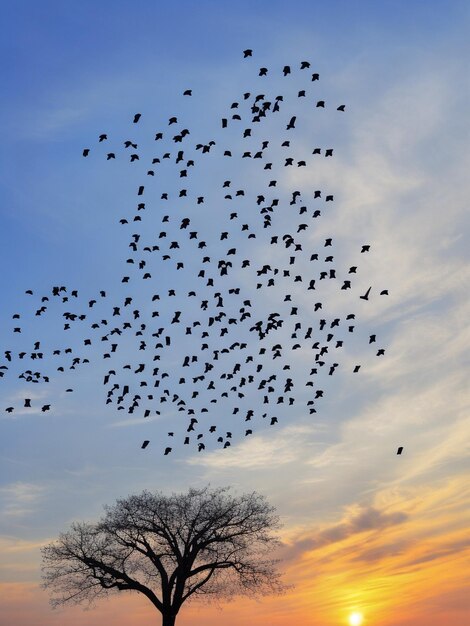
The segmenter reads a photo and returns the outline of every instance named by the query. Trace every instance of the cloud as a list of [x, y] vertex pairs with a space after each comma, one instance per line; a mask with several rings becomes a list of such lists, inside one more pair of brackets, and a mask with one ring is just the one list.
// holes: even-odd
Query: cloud
[[2, 501], [2, 518], [21, 517], [31, 514], [47, 490], [44, 486], [36, 484], [23, 482], [15, 482], [0, 488], [0, 498]]
[[355, 532], [361, 532], [371, 530], [376, 530], [402, 523], [407, 520], [408, 516], [405, 512], [401, 512], [383, 513], [373, 507], [368, 507], [353, 515], [349, 521], [349, 527]]
[[450, 555], [460, 554], [470, 548], [470, 538], [464, 538], [448, 543], [446, 543], [438, 548], [425, 553], [418, 557], [407, 561], [406, 565], [409, 567], [426, 563], [440, 559], [444, 559]]
[[0, 536], [0, 550], [2, 554], [12, 554], [23, 553], [37, 550], [47, 543], [47, 541], [41, 541], [21, 540], [15, 537], [7, 536]]
[[312, 427], [298, 425], [285, 427], [276, 433], [263, 435], [257, 434], [246, 439], [239, 444], [223, 450], [217, 450], [204, 455], [193, 456], [188, 459], [187, 463], [191, 465], [199, 465], [212, 469], [218, 469], [237, 468], [241, 469], [266, 468], [292, 463], [298, 459], [298, 449], [301, 442], [305, 440], [306, 436], [313, 433]]
[[339, 523], [327, 527], [309, 536], [301, 538], [286, 546], [282, 553], [282, 558], [288, 561], [292, 561], [301, 558], [304, 553], [332, 544], [344, 541], [354, 535], [366, 532], [380, 530], [403, 523], [408, 519], [408, 515], [402, 511], [397, 511], [389, 513], [383, 512], [372, 506], [357, 507], [347, 515], [345, 520]]
[[[316, 178], [318, 185], [336, 189], [341, 180], [341, 192], [334, 207], [318, 227], [325, 233], [334, 228], [335, 237], [346, 250], [365, 242], [371, 243], [371, 253], [367, 259], [362, 256], [356, 284], [363, 284], [364, 276], [371, 280], [376, 295], [378, 287], [389, 287], [391, 297], [361, 311], [362, 319], [401, 319], [459, 291], [464, 296], [465, 277], [469, 271], [461, 262], [467, 256], [462, 240], [462, 232], [468, 220], [464, 198], [468, 193], [468, 154], [463, 138], [457, 134], [446, 137], [446, 147], [442, 146], [442, 134], [449, 107], [458, 110], [459, 106], [450, 77], [434, 72], [421, 72], [420, 79], [406, 77], [375, 98], [373, 107], [354, 111], [353, 130], [347, 144], [340, 148], [332, 163], [317, 169]], [[310, 173], [296, 170], [286, 182], [309, 185]], [[430, 150], [437, 145], [441, 146], [434, 161], [430, 160]]]
[[389, 543], [384, 543], [363, 551], [352, 558], [353, 561], [369, 563], [374, 563], [383, 559], [402, 555], [409, 545], [409, 542], [403, 541], [397, 541]]
[[17, 581], [15, 582], [31, 580], [37, 578], [38, 572], [38, 563], [40, 559], [40, 549], [48, 542], [39, 540], [24, 540], [17, 537], [6, 535], [0, 535], [0, 552], [2, 556], [0, 567], [0, 586], [5, 582]]
[[[36, 402], [40, 403], [44, 398], [48, 397], [48, 392], [45, 390], [33, 390], [30, 388], [21, 388], [10, 394], [3, 400], [5, 406], [14, 406], [14, 411], [10, 413], [1, 412], [0, 419], [14, 419], [20, 416], [30, 416], [45, 415], [41, 411], [41, 406], [34, 406]], [[25, 398], [29, 398], [33, 404], [32, 408], [24, 408], [23, 404]]]

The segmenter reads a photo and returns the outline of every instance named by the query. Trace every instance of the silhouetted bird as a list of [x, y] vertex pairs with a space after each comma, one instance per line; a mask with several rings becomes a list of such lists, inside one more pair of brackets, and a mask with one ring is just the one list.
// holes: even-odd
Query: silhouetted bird
[[[284, 78], [293, 73], [294, 84], [286, 95], [255, 90], [256, 80], [267, 81], [268, 67], [244, 67], [255, 74], [249, 79], [250, 91], [235, 92], [232, 104], [216, 112], [213, 101], [201, 109], [215, 115], [216, 126], [203, 122], [199, 129], [178, 128], [167, 137], [163, 132], [152, 132], [147, 138], [162, 142], [157, 154], [146, 151], [145, 126], [139, 129], [139, 145], [130, 138], [122, 142], [129, 157], [114, 165], [120, 168], [132, 166], [137, 203], [118, 220], [124, 233], [132, 223], [136, 232], [125, 237], [128, 253], [123, 258], [129, 271], [120, 273], [108, 296], [102, 289], [100, 299], [63, 286], [51, 288], [56, 301], [49, 306], [29, 307], [12, 318], [23, 322], [8, 331], [14, 335], [15, 342], [1, 350], [0, 381], [18, 373], [23, 382], [39, 385], [49, 381], [49, 376], [32, 370], [16, 371], [19, 360], [44, 363], [57, 377], [69, 370], [71, 376], [89, 363], [90, 370], [104, 359], [111, 361], [111, 369], [99, 375], [105, 386], [104, 403], [145, 418], [155, 415], [173, 416], [174, 431], [168, 432], [175, 442], [182, 429], [184, 445], [193, 445], [200, 452], [210, 447], [203, 436], [221, 429], [220, 418], [229, 404], [233, 416], [243, 412], [253, 424], [259, 404], [281, 404], [288, 418], [289, 407], [303, 402], [310, 414], [317, 413], [314, 402], [323, 397], [320, 382], [340, 369], [343, 344], [345, 348], [355, 327], [353, 312], [344, 318], [335, 313], [335, 292], [343, 291], [339, 298], [354, 299], [353, 278], [365, 269], [347, 262], [347, 248], [320, 260], [317, 252], [323, 239], [325, 247], [333, 246], [333, 232], [312, 228], [309, 219], [320, 219], [329, 207], [321, 210], [310, 203], [334, 202], [329, 190], [291, 189], [311, 178], [313, 164], [308, 155], [333, 156], [333, 147], [309, 147], [296, 121], [309, 123], [313, 108], [326, 108], [325, 101], [307, 98], [309, 73], [292, 72], [291, 65], [280, 65]], [[51, 350], [46, 342], [16, 342], [33, 336], [33, 323], [40, 316], [48, 317], [56, 344]], [[304, 379], [297, 356], [308, 351], [313, 362]], [[228, 448], [233, 435], [230, 431], [216, 438], [221, 447]], [[179, 412], [188, 417], [188, 436], [183, 429], [177, 428]], [[237, 189], [241, 178], [235, 175], [242, 159], [246, 189]], [[263, 245], [281, 246], [277, 253], [262, 258]], [[163, 290], [136, 289], [138, 279], [146, 285], [160, 284]], [[310, 69], [310, 61], [294, 61], [293, 68]], [[296, 375], [281, 382], [279, 373], [293, 369]], [[197, 416], [205, 413], [210, 421], [205, 421], [196, 433]], [[103, 152], [107, 161], [120, 158], [121, 152]], [[282, 190], [278, 174], [285, 166], [293, 176], [282, 178]], [[312, 386], [312, 396], [304, 400], [299, 390]], [[314, 300], [305, 299], [305, 290], [321, 292]], [[278, 423], [278, 417], [262, 415], [270, 425]], [[237, 435], [252, 435], [255, 429], [237, 430]], [[211, 127], [224, 138], [206, 136]], [[180, 123], [175, 115], [168, 118], [168, 126]], [[271, 172], [264, 180], [255, 167]], [[200, 143], [191, 144], [187, 138], [194, 134]], [[296, 175], [297, 168], [305, 168], [306, 177]], [[132, 123], [140, 123], [141, 113], [135, 113]], [[252, 57], [251, 48], [243, 51], [243, 58]], [[30, 408], [34, 400], [24, 399], [24, 408]], [[361, 327], [358, 340], [367, 343]], [[368, 300], [372, 285], [360, 299]], [[185, 97], [193, 95], [190, 88], [181, 92]], [[174, 182], [185, 178], [185, 189]], [[319, 80], [319, 73], [311, 73], [311, 81]], [[105, 133], [98, 136], [99, 143], [108, 139]], [[325, 310], [324, 319], [318, 319], [318, 311]], [[377, 357], [385, 353], [385, 347], [376, 351]], [[90, 148], [83, 149], [83, 157], [90, 155]], [[60, 320], [60, 327], [53, 329], [54, 320]], [[43, 404], [42, 411], [50, 410], [51, 404]], [[369, 251], [370, 245], [363, 245], [361, 252]], [[69, 340], [65, 346], [61, 328]], [[350, 366], [357, 374], [361, 365]], [[334, 106], [343, 113], [346, 105]], [[264, 390], [256, 405], [257, 392]], [[277, 147], [285, 149], [281, 159]], [[44, 391], [42, 402], [50, 402]], [[173, 450], [162, 448], [165, 456]], [[377, 340], [369, 334], [369, 344]], [[122, 362], [120, 354], [130, 355]], [[142, 449], [150, 444], [145, 438]]]
[[296, 116], [292, 116], [286, 128], [286, 130], [293, 129], [295, 128]]

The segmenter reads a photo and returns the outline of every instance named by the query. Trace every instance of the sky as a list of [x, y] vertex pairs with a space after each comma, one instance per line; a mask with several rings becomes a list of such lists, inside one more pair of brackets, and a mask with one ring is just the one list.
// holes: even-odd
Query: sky
[[[78, 291], [83, 302], [97, 296], [96, 315], [109, 306], [96, 295], [104, 288], [110, 302], [130, 293], [138, 303], [157, 288], [162, 294], [176, 284], [183, 317], [190, 319], [193, 303], [185, 294], [194, 286], [189, 270], [179, 273], [161, 263], [150, 285], [133, 279], [126, 293], [121, 283], [132, 226], [118, 223], [125, 216], [130, 220], [146, 163], [130, 164], [121, 141], [133, 138], [146, 158], [155, 155], [154, 132], [167, 129], [172, 114], [190, 129], [189, 146], [221, 135], [220, 118], [232, 114], [231, 103], [261, 88], [286, 96], [281, 122], [253, 132], [258, 140], [270, 136], [273, 161], [286, 158], [278, 139], [285, 138], [284, 119], [297, 114], [296, 154], [309, 154], [308, 168], [279, 168], [277, 193], [288, 200], [294, 188], [334, 194], [334, 202], [321, 205], [322, 217], [301, 236], [306, 249], [323, 253], [324, 238], [334, 237], [332, 253], [345, 267], [358, 264], [358, 278], [351, 292], [323, 286], [325, 317], [357, 312], [357, 330], [345, 348], [337, 374], [321, 378], [325, 394], [312, 415], [300, 401], [272, 427], [258, 416], [251, 437], [244, 437], [245, 424], [220, 414], [233, 430], [232, 446], [223, 450], [211, 440], [203, 452], [178, 445], [187, 425], [173, 408], [151, 416], [127, 415], [104, 403], [102, 346], [91, 346], [89, 366], [52, 376], [49, 384], [32, 387], [9, 371], [0, 379], [0, 626], [91, 626], [111, 622], [117, 626], [142, 626], [159, 620], [145, 598], [116, 596], [85, 612], [80, 606], [52, 610], [41, 584], [41, 549], [77, 520], [98, 520], [104, 505], [144, 489], [178, 492], [200, 485], [231, 486], [238, 494], [256, 489], [275, 507], [283, 523], [279, 556], [285, 581], [292, 586], [284, 596], [182, 607], [178, 625], [342, 626], [356, 610], [366, 626], [458, 626], [469, 616], [470, 539], [468, 356], [469, 283], [467, 198], [469, 194], [468, 111], [469, 5], [456, 0], [237, 2], [66, 1], [4, 2], [0, 37], [2, 85], [0, 171], [0, 287], [0, 365], [6, 365], [5, 350], [17, 352], [40, 338], [43, 351], [83, 342], [83, 323], [64, 335], [61, 303], [51, 297], [47, 315], [35, 316], [40, 296], [63, 284]], [[215, 239], [222, 221], [214, 185], [229, 172], [235, 189], [246, 189], [239, 212], [254, 217], [262, 173], [253, 159], [228, 161], [194, 151], [198, 174], [186, 185], [208, 198], [191, 219]], [[231, 240], [257, 264], [278, 262], [280, 252], [262, 238], [267, 233], [253, 217], [249, 224], [259, 237], [249, 241], [241, 231]], [[241, 284], [260, 316], [281, 306], [285, 290], [277, 286], [263, 298], [244, 274], [233, 272], [233, 285]], [[311, 366], [303, 347], [291, 356], [292, 379], [300, 386]], [[155, 176], [155, 190], [180, 189], [182, 182], [162, 159], [162, 177]], [[167, 366], [176, 372], [185, 349], [185, 336], [174, 343]], [[131, 341], [121, 340], [119, 359], [140, 363]], [[145, 215], [143, 238], [164, 228], [158, 218]], [[311, 147], [334, 148], [334, 158], [311, 160]], [[312, 302], [304, 282], [294, 293], [303, 307]], [[162, 326], [174, 308], [169, 298], [161, 298]], [[228, 136], [239, 151], [245, 141], [230, 127]], [[292, 213], [284, 211], [279, 227], [293, 229]], [[175, 433], [172, 453], [163, 457], [170, 427]], [[288, 84], [281, 70], [286, 63], [296, 68]], [[185, 248], [181, 253], [188, 268], [197, 256]], [[292, 96], [303, 86], [308, 92], [305, 102]], [[261, 394], [248, 398], [262, 413]], [[312, 63], [305, 75], [297, 69], [304, 59]], [[264, 84], [258, 76], [259, 67], [270, 68]], [[311, 106], [322, 93], [326, 110]], [[358, 299], [373, 284], [370, 302]], [[319, 82], [304, 81], [313, 71], [320, 74]], [[183, 216], [175, 200], [167, 211]], [[22, 408], [24, 397], [32, 398], [33, 409]], [[106, 161], [107, 150], [116, 150], [116, 161]], [[371, 348], [366, 338], [374, 332], [378, 342]], [[246, 47], [254, 50], [252, 58], [242, 58]], [[359, 253], [363, 243], [372, 246], [368, 254]], [[376, 359], [375, 346], [386, 351]], [[361, 373], [350, 374], [359, 361]], [[133, 126], [136, 111], [143, 119]]]

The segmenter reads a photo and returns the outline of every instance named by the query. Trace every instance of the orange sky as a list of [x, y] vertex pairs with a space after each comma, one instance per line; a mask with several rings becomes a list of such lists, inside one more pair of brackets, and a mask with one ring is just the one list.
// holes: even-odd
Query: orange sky
[[[226, 626], [279, 626], [294, 623], [300, 626], [346, 626], [349, 614], [355, 610], [364, 614], [364, 625], [377, 626], [431, 626], [463, 625], [469, 607], [467, 594], [470, 571], [470, 540], [468, 536], [470, 517], [470, 487], [462, 477], [404, 493], [396, 487], [381, 493], [372, 507], [352, 506], [336, 523], [284, 534], [285, 547], [280, 550], [286, 582], [295, 586], [282, 597], [267, 597], [261, 600], [240, 599], [218, 607], [194, 603], [183, 607], [178, 619], [179, 626], [216, 626], [222, 622]], [[79, 607], [50, 611], [46, 595], [34, 582], [4, 583], [1, 587], [3, 602], [3, 624], [23, 626], [93, 626], [109, 622], [116, 626], [142, 626], [159, 622], [159, 615], [144, 597], [119, 597], [99, 603], [94, 610], [86, 611]], [[28, 546], [11, 546], [4, 550], [8, 560], [27, 550]], [[35, 562], [24, 562], [24, 571], [35, 571]]]

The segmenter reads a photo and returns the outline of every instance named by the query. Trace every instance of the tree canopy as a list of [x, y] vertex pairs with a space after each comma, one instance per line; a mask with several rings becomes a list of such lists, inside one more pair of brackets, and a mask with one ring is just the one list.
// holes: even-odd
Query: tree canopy
[[106, 506], [104, 516], [96, 523], [75, 523], [54, 542], [43, 548], [43, 570], [44, 586], [52, 591], [52, 606], [85, 602], [92, 603], [97, 599], [115, 592], [132, 591], [142, 593], [161, 612], [164, 626], [172, 626], [183, 603], [194, 598], [227, 599], [237, 595], [256, 595], [281, 592], [285, 589], [276, 566], [278, 561], [268, 557], [279, 543], [274, 531], [280, 527], [278, 517], [262, 495], [254, 492], [238, 496], [231, 493], [229, 488], [191, 488], [187, 493], [167, 495], [147, 491], [118, 500], [113, 506]]

